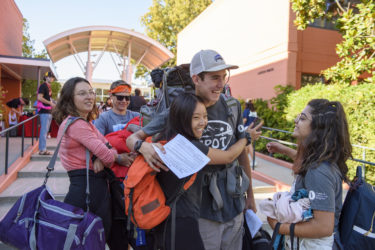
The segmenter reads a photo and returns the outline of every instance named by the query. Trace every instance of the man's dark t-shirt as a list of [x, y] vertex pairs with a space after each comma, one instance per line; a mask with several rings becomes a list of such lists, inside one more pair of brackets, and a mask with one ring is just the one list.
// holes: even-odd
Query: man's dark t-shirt
[[147, 103], [143, 96], [131, 96], [131, 101], [129, 106], [128, 109], [133, 111], [138, 112], [140, 111], [141, 106], [145, 105]]
[[[48, 87], [47, 83], [42, 83], [44, 84], [40, 85], [38, 92], [38, 94], [43, 94], [43, 98], [49, 101], [51, 100], [50, 92], [50, 88]], [[49, 109], [45, 109], [41, 108], [39, 112], [40, 114], [45, 113], [51, 113], [51, 110]], [[44, 106], [48, 107], [51, 105], [43, 103]]]
[[[194, 182], [180, 197], [177, 202], [176, 209], [176, 217], [190, 217], [196, 219], [200, 217], [201, 192], [202, 184], [202, 180], [203, 176], [202, 171], [199, 171]], [[162, 171], [156, 176], [165, 194], [167, 200], [172, 196], [176, 195], [177, 190], [180, 190], [184, 183], [189, 180], [191, 176], [180, 179], [171, 171]], [[192, 143], [203, 153], [207, 156], [209, 148], [205, 146], [197, 140], [193, 140]]]

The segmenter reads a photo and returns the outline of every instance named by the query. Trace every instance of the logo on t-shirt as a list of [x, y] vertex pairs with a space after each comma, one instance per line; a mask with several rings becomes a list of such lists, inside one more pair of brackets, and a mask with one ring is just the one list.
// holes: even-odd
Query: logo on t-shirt
[[310, 200], [314, 200], [315, 199], [315, 195], [316, 196], [314, 191], [310, 190], [309, 193], [309, 198]]
[[121, 130], [126, 126], [126, 122], [125, 124], [116, 124], [112, 126], [114, 132]]
[[228, 146], [234, 133], [232, 128], [229, 123], [219, 120], [210, 120], [205, 130], [204, 129], [203, 135], [200, 140], [204, 145], [217, 149], [221, 149], [225, 150]]

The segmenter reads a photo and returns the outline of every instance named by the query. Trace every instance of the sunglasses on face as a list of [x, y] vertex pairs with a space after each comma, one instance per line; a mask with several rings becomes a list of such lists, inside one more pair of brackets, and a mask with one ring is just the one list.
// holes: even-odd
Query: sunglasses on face
[[126, 101], [130, 101], [130, 96], [126, 96], [111, 94], [114, 96], [115, 96], [118, 101], [123, 101], [125, 98]]

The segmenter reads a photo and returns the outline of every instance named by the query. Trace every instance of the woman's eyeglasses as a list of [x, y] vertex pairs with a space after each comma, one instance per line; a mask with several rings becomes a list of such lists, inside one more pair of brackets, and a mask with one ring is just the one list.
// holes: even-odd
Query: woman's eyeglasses
[[114, 96], [115, 96], [118, 101], [123, 101], [125, 98], [126, 101], [130, 101], [130, 96], [126, 96], [111, 94]]
[[96, 93], [94, 91], [90, 91], [86, 92], [87, 91], [83, 91], [76, 94], [77, 95], [81, 97], [89, 97], [96, 96]]

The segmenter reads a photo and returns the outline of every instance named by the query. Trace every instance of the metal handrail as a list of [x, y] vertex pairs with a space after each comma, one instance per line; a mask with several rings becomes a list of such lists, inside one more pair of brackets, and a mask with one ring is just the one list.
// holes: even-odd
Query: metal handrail
[[8, 128], [0, 132], [0, 136], [1, 136], [5, 135], [6, 139], [5, 150], [5, 172], [4, 170], [5, 175], [8, 174], [8, 170], [9, 152], [9, 133], [11, 130], [18, 129], [21, 125], [22, 127], [22, 134], [21, 139], [22, 137], [21, 144], [21, 157], [25, 156], [24, 155], [24, 141], [25, 135], [24, 137], [25, 132], [25, 128], [24, 124], [30, 121], [32, 121], [32, 137], [31, 135], [32, 140], [31, 144], [33, 147], [34, 143], [34, 138], [38, 139], [38, 136], [34, 134], [34, 126], [35, 120], [37, 120], [37, 124], [35, 125], [38, 125], [38, 119], [39, 115], [37, 114], [21, 122], [14, 126]]
[[[370, 150], [375, 151], [375, 148], [372, 148], [364, 146], [352, 144], [353, 147], [355, 147], [363, 149], [363, 159], [351, 158], [348, 159], [350, 160], [362, 163], [364, 165], [368, 165], [375, 166], [375, 163], [373, 162], [366, 161], [366, 150]], [[273, 141], [290, 146], [297, 146], [297, 144], [290, 142], [277, 139], [271, 137], [261, 136], [259, 137], [267, 140], [272, 141]], [[284, 130], [278, 129], [262, 126], [262, 129], [266, 129], [267, 130], [281, 132], [285, 133], [292, 134], [292, 132]], [[253, 157], [253, 162], [255, 162], [255, 153]], [[253, 163], [253, 167], [254, 169], [254, 165]]]

